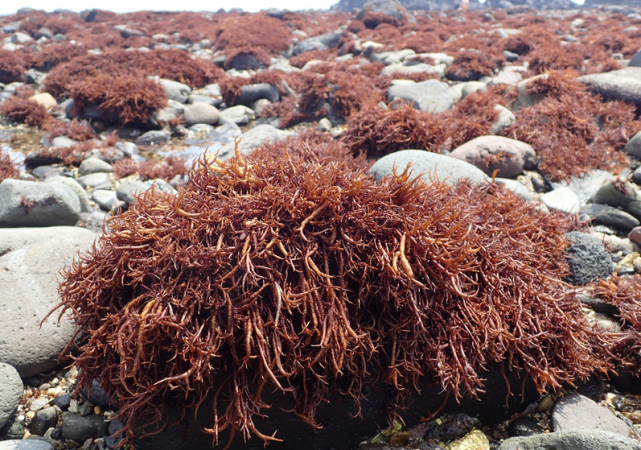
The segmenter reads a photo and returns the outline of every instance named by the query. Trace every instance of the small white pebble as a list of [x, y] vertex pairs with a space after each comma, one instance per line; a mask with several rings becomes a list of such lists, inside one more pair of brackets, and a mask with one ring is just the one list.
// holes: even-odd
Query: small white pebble
[[27, 419], [33, 419], [31, 418], [35, 417], [35, 414], [37, 414], [33, 411], [28, 411], [26, 414]]

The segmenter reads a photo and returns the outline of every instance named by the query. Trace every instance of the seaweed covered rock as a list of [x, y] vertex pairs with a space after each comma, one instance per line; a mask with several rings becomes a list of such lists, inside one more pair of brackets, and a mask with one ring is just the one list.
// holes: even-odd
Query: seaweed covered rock
[[111, 401], [121, 404], [118, 417], [129, 440], [167, 425], [168, 411], [176, 408], [179, 418], [212, 394], [214, 419], [205, 430], [217, 441], [223, 433], [233, 439], [235, 432], [267, 441], [289, 438], [256, 426], [255, 419], [268, 412], [267, 393], [274, 392], [291, 402], [289, 410], [308, 424], [317, 425], [315, 412], [322, 401], [338, 394], [358, 406], [368, 386], [380, 381], [390, 389], [389, 419], [396, 419], [414, 387], [430, 382], [456, 399], [474, 395], [483, 387], [483, 374], [492, 363], [503, 367], [498, 373], [530, 377], [539, 389], [552, 388], [610, 367], [598, 349], [601, 338], [582, 316], [580, 303], [559, 279], [568, 273], [563, 249], [569, 244], [563, 234], [576, 226], [562, 214], [542, 212], [496, 184], [424, 183], [419, 177], [410, 182], [407, 171], [375, 181], [344, 154], [338, 162], [326, 156], [338, 146], [298, 141], [300, 145], [272, 144], [243, 159], [239, 154], [225, 163], [204, 155], [192, 169], [189, 182], [176, 196], [149, 189], [125, 214], [115, 217], [97, 245], [63, 272], [61, 312], [68, 311], [86, 334], [75, 361], [80, 370], [79, 386], [89, 386], [97, 377]]

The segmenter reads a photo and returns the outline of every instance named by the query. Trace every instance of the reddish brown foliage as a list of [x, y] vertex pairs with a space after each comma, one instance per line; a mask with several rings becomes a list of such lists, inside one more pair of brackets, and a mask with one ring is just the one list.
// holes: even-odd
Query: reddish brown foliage
[[550, 46], [538, 49], [530, 52], [527, 58], [530, 65], [529, 68], [535, 75], [553, 70], [559, 70], [572, 69], [579, 70], [583, 65], [583, 57], [575, 52], [569, 51], [562, 47], [555, 47]]
[[345, 145], [356, 155], [365, 154], [370, 157], [379, 157], [402, 149], [418, 149], [439, 152], [447, 139], [443, 125], [435, 114], [425, 113], [406, 104], [392, 105], [386, 110], [375, 105], [349, 117], [346, 124], [346, 129], [341, 137], [341, 142]]
[[275, 56], [288, 48], [291, 43], [291, 37], [289, 29], [283, 21], [268, 16], [264, 13], [239, 16], [233, 16], [221, 21], [215, 43], [215, 48], [223, 50], [231, 50], [235, 48], [253, 48], [260, 49], [267, 53], [271, 56]]
[[477, 80], [484, 76], [491, 75], [495, 69], [499, 69], [504, 59], [498, 58], [493, 58], [479, 51], [473, 50], [467, 50], [462, 52], [458, 52], [454, 58], [454, 62], [447, 68], [446, 73], [447, 78], [458, 81], [464, 81]]
[[167, 105], [167, 96], [161, 85], [151, 80], [134, 75], [125, 75], [115, 76], [98, 75], [73, 84], [69, 89], [74, 102], [74, 106], [79, 114], [86, 107], [94, 105], [101, 111], [105, 120], [124, 125], [132, 123], [144, 124], [159, 109]]
[[29, 126], [39, 127], [43, 125], [48, 116], [45, 108], [33, 100], [20, 95], [14, 95], [3, 102], [0, 106], [0, 114], [6, 116], [10, 121], [14, 122], [23, 123]]
[[117, 50], [100, 55], [87, 55], [78, 57], [51, 70], [45, 79], [44, 86], [47, 92], [58, 98], [69, 92], [71, 85], [92, 76], [105, 75], [114, 77], [121, 76], [131, 76], [136, 74], [141, 78], [149, 76], [156, 76], [181, 82], [194, 87], [202, 87], [207, 84], [217, 81], [224, 73], [221, 69], [201, 59], [193, 59], [185, 52], [177, 50], [154, 50], [147, 52], [136, 52]]
[[577, 176], [593, 169], [616, 171], [629, 165], [628, 157], [621, 151], [629, 138], [641, 128], [641, 123], [635, 120], [634, 106], [620, 101], [603, 103], [600, 99], [587, 93], [583, 87], [566, 73], [553, 73], [532, 83], [529, 92], [547, 95], [544, 99], [533, 106], [524, 108], [516, 113], [517, 121], [502, 131], [502, 135], [530, 143], [541, 158], [539, 169], [548, 174], [553, 181], [567, 179], [571, 176]]
[[353, 19], [348, 23], [346, 29], [350, 32], [356, 34], [366, 28], [364, 23], [362, 21], [355, 19]]
[[541, 213], [535, 206], [494, 185], [475, 188], [465, 182], [454, 188], [441, 183], [408, 182], [407, 173], [377, 181], [340, 163], [319, 159], [312, 150], [301, 150], [268, 156], [258, 151], [246, 163], [235, 158], [221, 166], [204, 161], [190, 173], [190, 183], [175, 196], [149, 191], [124, 214], [113, 219], [97, 245], [63, 273], [61, 313], [69, 312], [86, 336], [74, 360], [80, 371], [78, 390], [98, 377], [109, 398], [120, 403], [119, 418], [129, 439], [159, 427], [170, 407], [185, 417], [187, 405], [198, 404], [212, 392], [217, 419], [209, 431], [217, 441], [223, 429], [273, 440], [255, 427], [253, 418], [264, 410], [263, 392], [276, 389], [291, 400], [294, 414], [312, 425], [317, 406], [342, 385], [350, 385], [350, 394], [358, 404], [365, 385], [381, 380], [394, 392], [389, 409], [392, 421], [413, 387], [434, 381], [457, 398], [481, 390], [486, 364], [499, 363], [508, 371], [533, 379], [539, 389], [554, 388], [610, 367], [591, 347], [597, 336], [582, 315], [580, 304], [560, 280], [567, 272], [564, 232], [573, 227], [562, 213]]
[[12, 178], [16, 179], [20, 177], [20, 173], [13, 163], [9, 155], [5, 154], [4, 153], [0, 147], [0, 183], [5, 179]]
[[182, 176], [187, 174], [188, 170], [185, 164], [185, 160], [180, 157], [169, 156], [160, 162], [154, 161], [146, 161], [141, 163], [137, 163], [128, 158], [120, 160], [113, 165], [114, 169], [114, 173], [117, 178], [123, 178], [138, 173], [143, 181], [153, 179], [161, 179], [169, 181], [178, 175]]
[[57, 120], [48, 120], [43, 127], [47, 132], [47, 136], [52, 139], [58, 136], [65, 136], [79, 142], [89, 140], [95, 137], [89, 126], [74, 119], [72, 122], [64, 122]]
[[33, 60], [33, 67], [38, 70], [47, 72], [59, 65], [80, 56], [86, 55], [87, 49], [80, 45], [73, 45], [66, 43], [61, 43], [57, 44], [52, 44], [44, 47], [44, 49], [34, 55]]
[[441, 52], [443, 45], [443, 41], [439, 38], [437, 34], [429, 32], [419, 32], [405, 39], [403, 47], [406, 48], [411, 49], [418, 53], [426, 53]]
[[615, 275], [607, 281], [603, 280], [597, 283], [593, 283], [591, 287], [595, 295], [610, 305], [615, 306], [619, 312], [618, 316], [624, 324], [623, 336], [617, 344], [615, 350], [624, 364], [631, 368], [633, 373], [638, 376], [641, 365], [641, 275], [636, 275], [629, 277], [619, 277]]
[[313, 50], [294, 56], [289, 59], [289, 64], [295, 67], [301, 68], [308, 62], [314, 60], [326, 61], [333, 60], [336, 56], [336, 49], [329, 49], [327, 50]]

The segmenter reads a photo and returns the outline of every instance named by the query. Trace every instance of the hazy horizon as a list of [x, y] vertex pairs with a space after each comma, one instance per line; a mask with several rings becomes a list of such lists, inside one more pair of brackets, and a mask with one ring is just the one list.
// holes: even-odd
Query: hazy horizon
[[[77, 12], [88, 9], [96, 8], [121, 13], [133, 12], [142, 10], [161, 11], [217, 11], [222, 8], [226, 10], [233, 8], [240, 8], [248, 12], [257, 12], [264, 9], [273, 8], [296, 10], [310, 9], [308, 3], [292, 0], [272, 0], [268, 1], [252, 0], [237, 0], [233, 2], [208, 1], [198, 0], [183, 4], [179, 2], [163, 0], [137, 0], [133, 1], [115, 0], [108, 3], [109, 7], [105, 6], [105, 2], [81, 0], [61, 0], [54, 2], [47, 0], [36, 0], [16, 4], [8, 2], [0, 2], [0, 15], [7, 15], [14, 14], [19, 8], [28, 7], [49, 12], [58, 9], [67, 9]], [[315, 0], [313, 9], [327, 9], [339, 0]]]

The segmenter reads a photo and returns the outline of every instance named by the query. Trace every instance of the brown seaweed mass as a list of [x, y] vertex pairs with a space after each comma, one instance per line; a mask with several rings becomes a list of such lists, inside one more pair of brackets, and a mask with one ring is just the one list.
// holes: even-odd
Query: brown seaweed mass
[[507, 371], [531, 377], [542, 391], [607, 368], [595, 346], [598, 337], [585, 320], [574, 294], [559, 280], [567, 273], [564, 232], [576, 226], [561, 213], [544, 213], [493, 183], [475, 187], [465, 182], [452, 186], [409, 179], [406, 172], [376, 182], [372, 177], [343, 163], [321, 157], [308, 145], [295, 149], [260, 149], [250, 157], [221, 162], [202, 157], [177, 196], [149, 190], [124, 214], [114, 217], [96, 246], [66, 270], [60, 288], [62, 312], [69, 311], [85, 336], [76, 358], [82, 386], [97, 377], [110, 397], [120, 404], [119, 417], [129, 438], [153, 431], [166, 420], [169, 407], [183, 412], [214, 394], [215, 420], [207, 431], [217, 440], [223, 430], [257, 435], [265, 440], [278, 439], [277, 430], [256, 430], [253, 417], [267, 413], [262, 391], [276, 389], [293, 399], [293, 413], [313, 425], [316, 406], [336, 391], [360, 401], [364, 384], [383, 381], [395, 392], [390, 420], [399, 412], [412, 389], [426, 382], [437, 383], [454, 396], [473, 395], [484, 385], [480, 374], [489, 363], [497, 362]]

